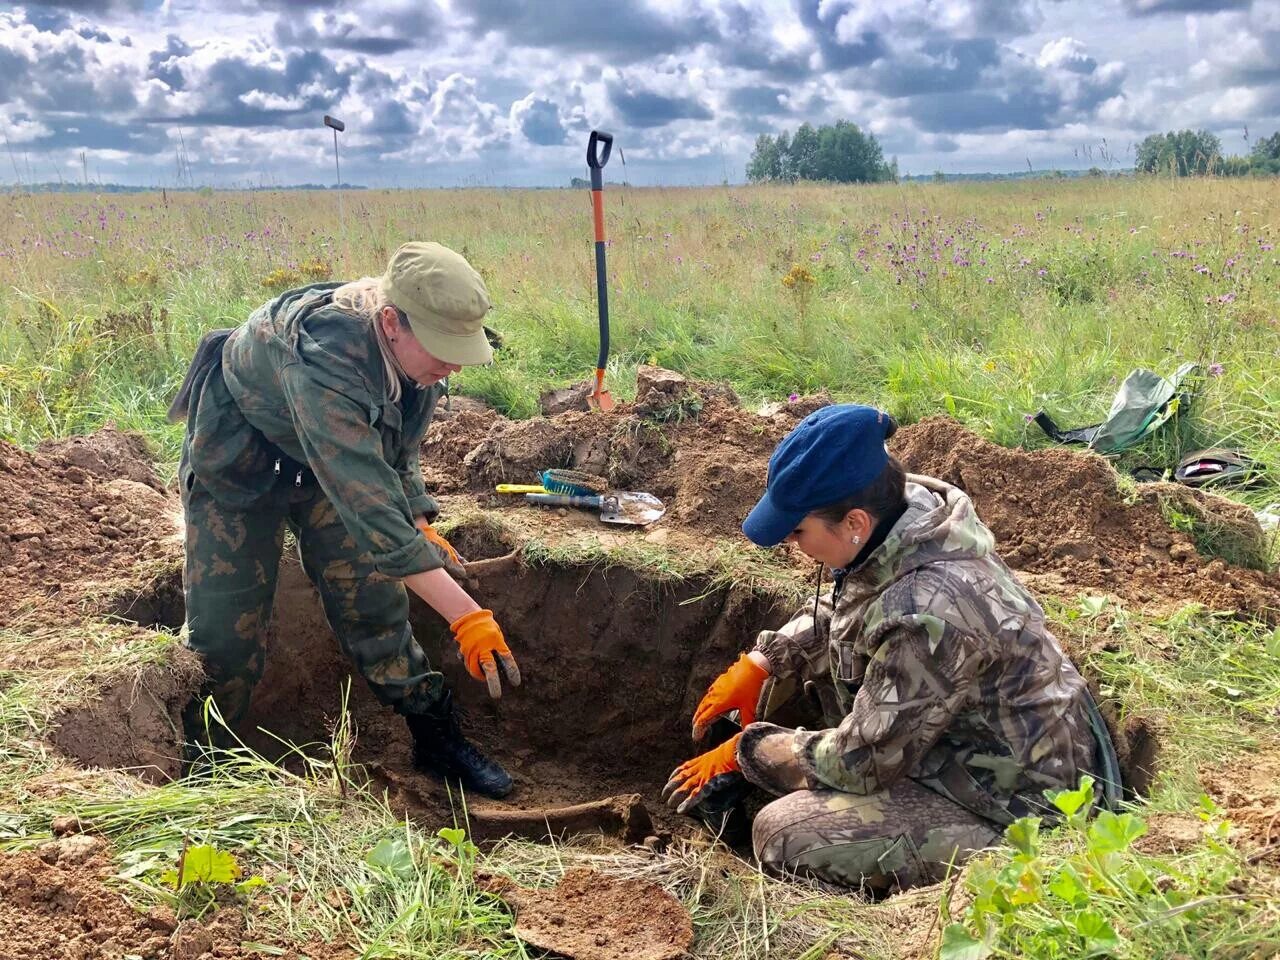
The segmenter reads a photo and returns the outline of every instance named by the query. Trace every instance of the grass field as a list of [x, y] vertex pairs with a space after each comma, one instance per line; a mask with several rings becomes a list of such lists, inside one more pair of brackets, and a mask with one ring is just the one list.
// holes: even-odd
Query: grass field
[[[614, 387], [625, 395], [636, 363], [655, 362], [702, 378], [729, 381], [750, 401], [828, 389], [838, 398], [880, 403], [905, 420], [947, 411], [1006, 445], [1045, 442], [1026, 416], [1043, 407], [1065, 426], [1103, 418], [1120, 380], [1136, 365], [1169, 374], [1183, 361], [1198, 361], [1202, 377], [1194, 409], [1137, 459], [1167, 468], [1184, 449], [1218, 443], [1240, 446], [1271, 468], [1268, 486], [1247, 495], [1256, 504], [1278, 499], [1280, 465], [1280, 187], [1274, 179], [1214, 181], [1054, 181], [977, 185], [613, 190], [607, 193]], [[464, 252], [486, 277], [495, 306], [491, 322], [508, 340], [499, 364], [458, 375], [456, 389], [485, 398], [514, 417], [533, 414], [539, 389], [581, 378], [594, 366], [597, 339], [588, 198], [584, 190], [363, 192], [347, 195], [345, 223], [338, 222], [334, 197], [309, 192], [116, 196], [99, 202], [83, 196], [7, 196], [0, 234], [0, 435], [22, 443], [90, 429], [108, 420], [149, 433], [172, 461], [180, 433], [161, 417], [201, 331], [237, 323], [273, 292], [311, 280], [380, 273], [390, 252], [406, 238], [434, 238]]]
[[[1280, 180], [1098, 180], [960, 185], [611, 190], [607, 195], [614, 393], [626, 396], [641, 362], [731, 383], [749, 405], [827, 388], [836, 398], [880, 403], [906, 421], [945, 411], [1005, 445], [1048, 443], [1028, 417], [1042, 407], [1070, 427], [1102, 419], [1122, 378], [1137, 365], [1170, 374], [1184, 360], [1200, 363], [1194, 398], [1171, 425], [1119, 462], [1170, 468], [1185, 451], [1218, 443], [1241, 447], [1267, 468], [1263, 484], [1230, 494], [1258, 509], [1280, 498]], [[202, 331], [236, 324], [272, 293], [307, 281], [378, 273], [400, 241], [433, 238], [461, 250], [486, 277], [505, 344], [492, 368], [463, 370], [453, 386], [519, 418], [536, 414], [538, 390], [584, 378], [595, 364], [596, 320], [589, 203], [585, 191], [348, 192], [341, 224], [334, 197], [320, 193], [155, 194], [105, 197], [8, 195], [0, 200], [0, 437], [24, 446], [112, 423], [144, 432], [172, 471], [182, 431], [163, 417]], [[473, 884], [478, 866], [534, 882], [580, 862], [661, 882], [693, 909], [701, 957], [894, 957], [902, 946], [893, 905], [853, 905], [713, 863], [706, 848], [682, 848], [656, 860], [637, 854], [512, 844], [479, 853], [453, 834], [433, 836], [397, 818], [348, 779], [341, 740], [300, 773], [279, 771], [245, 752], [229, 756], [213, 780], [146, 790], [116, 778], [85, 778], [71, 789], [76, 808], [116, 844], [123, 886], [142, 903], [177, 899], [158, 876], [191, 838], [233, 853], [269, 884], [249, 896], [263, 935], [353, 940], [366, 956], [525, 956], [506, 915]], [[1246, 756], [1280, 754], [1280, 630], [1196, 608], [1154, 616], [1093, 597], [1050, 600], [1055, 630], [1089, 656], [1084, 665], [1106, 695], [1161, 721], [1168, 756], [1152, 798], [1098, 829], [1072, 824], [1046, 837], [1021, 835], [986, 867], [969, 872], [969, 891], [950, 907], [931, 892], [920, 916], [935, 916], [948, 960], [992, 956], [1265, 957], [1280, 949], [1280, 872], [1241, 843], [1225, 812], [1203, 797], [1197, 770]], [[141, 651], [86, 626], [84, 676], [0, 673], [0, 847], [31, 846], [63, 806], [22, 785], [56, 764], [36, 738], [58, 704], [107, 659], [143, 669], [173, 638]], [[1193, 823], [1195, 836], [1174, 852], [1138, 840], [1164, 817]], [[0, 653], [31, 641], [20, 631], [0, 631]]]

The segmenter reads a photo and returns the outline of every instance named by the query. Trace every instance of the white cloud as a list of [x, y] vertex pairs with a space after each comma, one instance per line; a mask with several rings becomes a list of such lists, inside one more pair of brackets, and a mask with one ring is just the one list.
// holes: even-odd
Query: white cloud
[[1179, 16], [1208, 0], [1162, 0], [1139, 16], [1134, 2], [1113, 3], [1102, 17], [1091, 0], [621, 0], [604, 15], [587, 0], [544, 5], [534, 0], [354, 0], [344, 5], [294, 0], [230, 0], [216, 16], [194, 0], [172, 0], [145, 12], [139, 0], [117, 0], [108, 14], [91, 19], [63, 14], [0, 13], [0, 118], [12, 140], [60, 165], [83, 149], [94, 152], [105, 176], [156, 182], [172, 175], [172, 136], [181, 129], [198, 179], [201, 175], [329, 182], [333, 140], [318, 122], [325, 112], [345, 119], [343, 178], [366, 183], [460, 182], [482, 169], [497, 182], [561, 183], [580, 171], [584, 135], [592, 125], [611, 128], [629, 157], [631, 181], [719, 181], [726, 166], [737, 178], [757, 133], [847, 118], [876, 133], [910, 170], [962, 163], [1016, 169], [1032, 161], [1067, 168], [1089, 136], [1132, 142], [1157, 129], [1205, 125], [1224, 135], [1244, 121], [1265, 136], [1280, 124], [1280, 4], [1256, 2], [1218, 13]]

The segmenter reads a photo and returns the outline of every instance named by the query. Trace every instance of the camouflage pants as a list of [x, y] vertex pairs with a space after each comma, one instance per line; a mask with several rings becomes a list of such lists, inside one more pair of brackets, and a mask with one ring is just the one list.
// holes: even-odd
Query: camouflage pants
[[997, 827], [937, 793], [910, 780], [904, 780], [885, 791], [865, 796], [830, 790], [800, 790], [788, 794], [764, 807], [756, 816], [752, 831], [753, 848], [762, 865], [772, 873], [810, 876], [830, 883], [882, 892], [938, 881], [945, 876], [949, 863], [961, 864], [975, 852], [994, 843], [1002, 833]]
[[327, 620], [345, 654], [351, 659], [379, 700], [402, 713], [429, 713], [445, 695], [444, 675], [433, 671], [408, 622], [408, 598], [402, 582], [376, 573], [370, 556], [359, 552], [332, 505], [308, 472], [302, 485], [295, 485], [296, 468], [284, 471], [261, 505], [249, 510], [230, 509], [216, 502], [187, 468], [185, 457], [181, 472], [186, 534], [184, 584], [189, 647], [202, 656], [209, 679], [206, 695], [211, 693], [224, 717], [232, 723], [244, 717], [254, 686], [264, 671], [267, 634], [286, 526], [294, 533], [305, 572], [320, 593]]

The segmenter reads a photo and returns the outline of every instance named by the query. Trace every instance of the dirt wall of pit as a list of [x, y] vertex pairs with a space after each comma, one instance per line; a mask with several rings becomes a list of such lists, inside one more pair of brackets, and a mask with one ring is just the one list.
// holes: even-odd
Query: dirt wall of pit
[[[572, 803], [627, 789], [657, 796], [671, 769], [694, 752], [688, 720], [711, 680], [751, 644], [758, 630], [779, 625], [793, 612], [774, 599], [739, 589], [709, 589], [705, 581], [663, 582], [630, 568], [552, 565], [519, 567], [486, 580], [475, 593], [495, 614], [520, 665], [524, 683], [495, 701], [465, 671], [443, 620], [414, 598], [410, 611], [416, 634], [434, 665], [445, 673], [463, 713], [464, 727], [480, 746], [507, 765], [519, 788], [516, 803]], [[319, 598], [294, 559], [286, 558], [281, 573], [265, 671], [240, 734], [248, 743], [272, 756], [281, 754], [279, 737], [298, 743], [322, 741], [339, 713], [341, 689], [350, 677], [350, 707], [359, 732], [355, 760], [407, 773], [411, 744], [404, 721], [377, 701], [351, 666], [325, 622]]]

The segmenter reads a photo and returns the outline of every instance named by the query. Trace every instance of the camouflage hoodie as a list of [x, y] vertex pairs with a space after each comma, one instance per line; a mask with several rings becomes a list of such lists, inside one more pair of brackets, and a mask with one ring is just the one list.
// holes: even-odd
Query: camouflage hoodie
[[336, 510], [360, 551], [370, 553], [379, 572], [395, 578], [444, 566], [444, 555], [415, 530], [414, 516], [435, 517], [437, 504], [424, 490], [417, 454], [443, 388], [439, 385], [422, 390], [404, 383], [400, 402], [391, 401], [380, 351], [368, 322], [331, 306], [332, 292], [341, 284], [325, 283], [288, 291], [259, 308], [227, 338], [220, 364], [203, 383], [189, 423], [183, 464], [217, 501], [234, 508], [253, 509], [271, 495], [280, 470], [309, 469]]
[[816, 630], [812, 605], [779, 630], [761, 632], [755, 647], [769, 659], [775, 676], [833, 684], [841, 718], [832, 729], [792, 732], [765, 722], [748, 726], [738, 751], [746, 777], [769, 788], [769, 763], [752, 753], [769, 734], [790, 733], [794, 757], [809, 787], [869, 795], [908, 776], [998, 824], [1044, 808], [1043, 790], [1075, 786], [1083, 772], [1098, 776], [1082, 678], [1047, 629], [1042, 609], [993, 551], [993, 538], [961, 490], [930, 477], [908, 476], [908, 508], [881, 545], [862, 563], [838, 575], [836, 585], [818, 604]]

